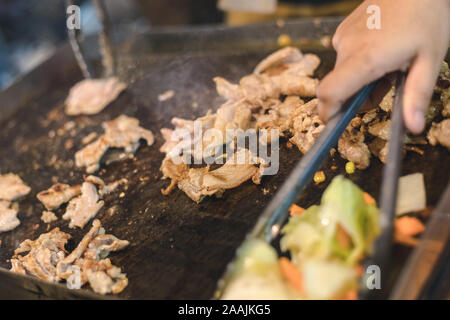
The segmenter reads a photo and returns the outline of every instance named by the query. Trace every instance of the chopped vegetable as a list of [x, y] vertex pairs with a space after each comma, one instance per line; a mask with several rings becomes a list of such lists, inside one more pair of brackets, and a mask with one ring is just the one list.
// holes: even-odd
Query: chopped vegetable
[[355, 165], [354, 163], [350, 161], [351, 162], [347, 162], [345, 166], [345, 169], [348, 174], [353, 174], [355, 171]]
[[290, 212], [290, 216], [298, 216], [302, 215], [305, 211], [305, 209], [293, 203], [289, 209]]
[[288, 285], [284, 279], [278, 261], [278, 257], [275, 249], [268, 244], [261, 240], [252, 239], [245, 242], [238, 252], [238, 257], [233, 267], [233, 271], [228, 283], [223, 292], [221, 299], [244, 300], [256, 299], [261, 300], [267, 299], [271, 300], [280, 299], [284, 300], [291, 299], [300, 299], [299, 293]]
[[426, 194], [425, 190], [424, 177], [422, 173], [416, 173], [410, 175], [404, 176], [399, 179], [397, 202], [396, 211], [396, 215], [400, 215], [408, 213], [415, 212], [422, 210], [426, 208]]
[[376, 205], [376, 201], [371, 195], [366, 192], [363, 193], [363, 194], [365, 202], [366, 202], [366, 204], [370, 205], [374, 205], [374, 206]]
[[[337, 176], [331, 183], [323, 195], [320, 206], [313, 206], [309, 208], [300, 216], [291, 217], [288, 224], [282, 229], [283, 237], [280, 244], [283, 251], [290, 250], [294, 263], [307, 258], [325, 259], [334, 258], [351, 265], [355, 265], [365, 253], [370, 253], [373, 240], [379, 232], [378, 221], [378, 209], [373, 205], [366, 204], [363, 193], [355, 184], [341, 176]], [[343, 235], [350, 237], [344, 241]], [[339, 235], [338, 228], [342, 228]]]
[[320, 172], [316, 172], [314, 176], [314, 182], [317, 184], [324, 182], [326, 178], [325, 173], [322, 171], [318, 171]]
[[304, 262], [303, 267], [304, 291], [308, 299], [316, 299], [320, 300], [331, 299], [337, 299], [344, 296], [348, 291], [357, 289], [357, 278], [352, 268], [340, 263], [328, 261], [314, 260], [308, 260]]
[[227, 279], [227, 284], [221, 299], [357, 299], [358, 279], [364, 271], [360, 261], [370, 252], [375, 238], [379, 234], [378, 217], [378, 210], [372, 197], [366, 194], [350, 181], [339, 175], [330, 184], [323, 194], [320, 205], [314, 205], [304, 209], [296, 205], [291, 205], [289, 222], [283, 227], [280, 245], [282, 251], [289, 251], [291, 259], [284, 257], [278, 258], [277, 252], [271, 245], [260, 239], [247, 240], [238, 252], [238, 257], [232, 268], [231, 274]]
[[353, 289], [349, 291], [346, 294], [344, 299], [347, 300], [357, 300], [358, 294], [357, 295], [357, 290]]
[[417, 245], [418, 241], [416, 238], [402, 234], [398, 232], [395, 232], [394, 235], [394, 242], [410, 247], [413, 247]]
[[279, 260], [279, 264], [283, 277], [288, 281], [291, 286], [300, 292], [304, 291], [303, 290], [302, 276], [298, 268], [298, 267], [291, 263], [289, 259], [285, 257], [281, 257]]
[[405, 216], [400, 218], [396, 219], [395, 224], [395, 231], [401, 234], [408, 236], [415, 236], [420, 234], [424, 232], [425, 228], [424, 224], [417, 218], [413, 217]]

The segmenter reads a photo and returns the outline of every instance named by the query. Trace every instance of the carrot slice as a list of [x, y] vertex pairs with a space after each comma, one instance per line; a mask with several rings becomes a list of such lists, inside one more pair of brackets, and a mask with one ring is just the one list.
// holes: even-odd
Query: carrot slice
[[395, 231], [401, 234], [408, 236], [415, 236], [421, 234], [425, 229], [425, 227], [423, 223], [418, 219], [414, 217], [405, 216], [400, 218], [396, 219], [395, 224]]
[[291, 263], [289, 259], [285, 257], [281, 257], [279, 260], [279, 265], [283, 276], [288, 282], [291, 286], [300, 292], [304, 291], [303, 290], [303, 286], [302, 275], [298, 269], [295, 265]]
[[376, 201], [371, 195], [366, 192], [364, 192], [363, 195], [364, 195], [364, 199], [367, 205], [376, 205]]
[[354, 270], [357, 277], [361, 277], [362, 276], [364, 272], [364, 268], [363, 265], [359, 264], [354, 267]]
[[418, 240], [416, 238], [409, 236], [396, 232], [394, 234], [394, 242], [396, 243], [410, 247], [414, 247], [418, 244]]
[[289, 208], [291, 217], [292, 216], [298, 216], [304, 213], [305, 209], [295, 204], [292, 204], [290, 208]]
[[341, 248], [346, 249], [350, 248], [351, 243], [351, 239], [349, 235], [345, 229], [340, 225], [342, 224], [337, 224], [336, 236], [337, 240], [338, 243]]
[[358, 299], [358, 295], [357, 290], [353, 289], [353, 290], [348, 291], [345, 296], [344, 300], [356, 300]]

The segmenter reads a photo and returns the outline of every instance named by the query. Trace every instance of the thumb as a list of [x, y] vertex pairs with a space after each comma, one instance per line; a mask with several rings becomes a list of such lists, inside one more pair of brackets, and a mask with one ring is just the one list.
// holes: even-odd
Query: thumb
[[404, 118], [406, 127], [414, 134], [419, 134], [425, 129], [425, 115], [428, 109], [432, 97], [435, 84], [439, 73], [440, 65], [440, 60], [424, 55], [419, 55], [413, 62], [410, 68], [408, 76], [405, 84], [404, 99]]

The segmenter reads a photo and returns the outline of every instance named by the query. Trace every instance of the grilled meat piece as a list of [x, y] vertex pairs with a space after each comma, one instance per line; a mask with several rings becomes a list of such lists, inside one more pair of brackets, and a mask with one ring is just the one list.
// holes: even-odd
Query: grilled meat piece
[[368, 132], [372, 135], [387, 141], [390, 137], [390, 132], [391, 120], [385, 120], [387, 121], [379, 122], [377, 123], [369, 126], [368, 128]]
[[81, 185], [72, 186], [65, 184], [57, 183], [52, 186], [48, 189], [40, 192], [37, 195], [38, 200], [43, 203], [47, 210], [53, 210], [59, 208], [63, 204], [69, 201], [73, 198], [81, 194]]
[[100, 230], [101, 224], [99, 220], [95, 219], [90, 230], [88, 232], [83, 238], [75, 249], [67, 256], [62, 260], [58, 262], [57, 267], [57, 272], [58, 276], [62, 279], [67, 279], [67, 274], [66, 274], [68, 267], [74, 263], [76, 259], [80, 258], [87, 248], [90, 242], [96, 237]]
[[121, 240], [114, 236], [109, 234], [102, 234], [98, 235], [89, 243], [88, 248], [84, 254], [86, 258], [98, 260], [105, 257], [109, 255], [109, 252], [118, 251], [124, 248], [129, 245], [129, 241]]
[[253, 157], [247, 149], [241, 149], [233, 155], [233, 157], [226, 161], [224, 165], [217, 169], [212, 171], [209, 170], [209, 166], [202, 168], [189, 168], [185, 163], [175, 164], [171, 158], [166, 158], [163, 162], [161, 169], [165, 177], [172, 179], [172, 183], [163, 193], [167, 194], [173, 189], [176, 184], [183, 191], [194, 201], [199, 202], [206, 196], [223, 193], [227, 189], [235, 188], [247, 180], [252, 179], [254, 183], [259, 184], [264, 168], [264, 164], [261, 159]]
[[117, 180], [108, 184], [107, 184], [100, 178], [96, 176], [91, 175], [85, 178], [85, 182], [89, 182], [94, 184], [98, 186], [99, 188], [99, 193], [100, 197], [103, 197], [117, 190], [118, 187], [128, 182], [128, 180], [124, 178]]
[[395, 92], [395, 87], [392, 87], [388, 93], [385, 96], [381, 102], [379, 106], [383, 111], [388, 112], [392, 111], [393, 104]]
[[108, 105], [118, 97], [119, 95], [127, 86], [126, 84], [115, 77], [112, 77], [104, 79], [84, 79], [72, 87], [65, 102], [66, 106], [65, 112], [69, 115], [76, 115], [85, 114], [89, 115], [96, 114], [103, 110]]
[[387, 161], [388, 148], [388, 144], [387, 141], [379, 138], [375, 138], [370, 144], [369, 142], [369, 149], [373, 155], [374, 155], [379, 158], [381, 162], [386, 163]]
[[24, 183], [18, 175], [11, 173], [0, 175], [0, 200], [4, 200], [11, 201], [16, 200], [21, 197], [26, 195], [30, 192], [31, 188]]
[[88, 173], [92, 173], [98, 170], [100, 166], [100, 160], [109, 148], [123, 148], [127, 154], [134, 154], [140, 144], [138, 140], [142, 139], [146, 140], [149, 146], [154, 143], [154, 138], [152, 132], [139, 126], [139, 120], [122, 115], [112, 121], [104, 122], [102, 127], [105, 129], [105, 133], [96, 140], [85, 147], [76, 153], [75, 158], [76, 164], [79, 168], [85, 166]]
[[[20, 244], [18, 249], [15, 250], [14, 255], [10, 262], [12, 266], [11, 271], [23, 274], [28, 274], [52, 282], [58, 282], [60, 279], [57, 274], [56, 267], [59, 262], [65, 257], [65, 245], [70, 238], [70, 235], [59, 230], [59, 228], [56, 228], [49, 232], [41, 235], [34, 241], [27, 239]], [[21, 254], [28, 252], [27, 254], [22, 256]]]
[[365, 139], [364, 135], [359, 128], [362, 122], [359, 117], [354, 119], [346, 129], [341, 137], [338, 142], [338, 150], [340, 154], [343, 158], [353, 162], [358, 169], [366, 169], [370, 164], [370, 159], [371, 155], [368, 146], [364, 143]]
[[6, 200], [0, 200], [0, 233], [9, 231], [15, 229], [19, 224], [20, 226], [20, 221], [17, 217], [18, 212], [15, 208], [11, 207], [11, 202]]
[[444, 146], [450, 150], [450, 119], [446, 119], [439, 123], [433, 123], [427, 135], [428, 140], [430, 144], [434, 146], [438, 144], [438, 143]]
[[63, 216], [62, 216], [64, 220], [70, 220], [69, 227], [72, 228], [76, 227], [83, 228], [88, 221], [94, 217], [97, 213], [104, 205], [104, 201], [100, 200], [99, 202], [99, 195], [95, 186], [95, 185], [89, 182], [84, 182], [81, 187], [81, 195], [71, 200], [68, 205], [66, 211]]
[[56, 215], [51, 211], [43, 211], [41, 218], [41, 219], [43, 222], [48, 224], [52, 222], [57, 220], [58, 219]]
[[306, 153], [312, 146], [318, 137], [325, 127], [324, 123], [319, 118], [317, 109], [318, 101], [316, 98], [306, 104], [301, 106], [294, 111], [291, 115], [291, 121], [292, 125], [291, 130], [292, 137], [289, 141], [297, 146], [302, 153]]
[[283, 73], [283, 72], [294, 73], [298, 75], [311, 76], [320, 64], [320, 60], [315, 54], [302, 54], [299, 49], [291, 47], [286, 47], [275, 52], [260, 62], [255, 69], [253, 73], [258, 74], [265, 73], [271, 76]]
[[109, 234], [105, 234], [98, 219], [93, 221], [92, 227], [72, 252], [66, 256], [65, 246], [70, 236], [56, 228], [49, 232], [41, 235], [34, 241], [27, 239], [21, 243], [11, 260], [11, 271], [22, 274], [29, 274], [48, 281], [57, 282], [65, 280], [69, 289], [79, 289], [88, 282], [93, 290], [101, 294], [119, 293], [128, 285], [128, 280], [120, 268], [113, 265], [109, 259], [105, 259], [109, 252], [120, 250], [127, 246], [130, 242], [121, 240]]
[[93, 225], [89, 232], [85, 235], [75, 250], [63, 260], [59, 262], [57, 268], [59, 276], [67, 281], [68, 288], [79, 289], [88, 282], [93, 290], [98, 293], [103, 294], [113, 293], [116, 294], [121, 292], [128, 284], [128, 280], [125, 274], [121, 272], [121, 269], [113, 265], [106, 257], [111, 251], [117, 251], [122, 249], [129, 245], [128, 241], [121, 240], [111, 235], [105, 235], [99, 220], [94, 220]]

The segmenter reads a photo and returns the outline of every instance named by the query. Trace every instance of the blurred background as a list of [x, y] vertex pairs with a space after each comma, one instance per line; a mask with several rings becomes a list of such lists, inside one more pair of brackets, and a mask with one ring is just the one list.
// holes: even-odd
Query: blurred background
[[[111, 20], [116, 28], [127, 28], [133, 31], [145, 31], [157, 26], [182, 26], [206, 24], [218, 24], [237, 25], [285, 19], [290, 19], [321, 16], [345, 16], [360, 4], [362, 0], [104, 0]], [[67, 37], [66, 20], [66, 5], [64, 0], [0, 0], [0, 90], [13, 82], [15, 78], [30, 70], [50, 56], [55, 49], [66, 41]], [[81, 31], [86, 35], [97, 33], [100, 28], [93, 3], [89, 0], [73, 1], [81, 8]]]

